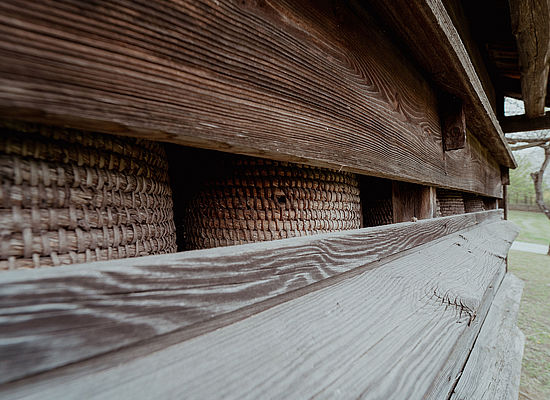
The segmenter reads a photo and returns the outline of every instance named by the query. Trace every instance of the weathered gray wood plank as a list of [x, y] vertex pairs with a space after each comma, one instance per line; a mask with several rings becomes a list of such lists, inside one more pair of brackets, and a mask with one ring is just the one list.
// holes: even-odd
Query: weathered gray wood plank
[[120, 398], [244, 398], [300, 398], [441, 399], [449, 396], [485, 316], [484, 311], [492, 303], [491, 289], [499, 284], [505, 269], [504, 258], [516, 232], [506, 220], [482, 225], [425, 245], [376, 269], [363, 268], [360, 273], [309, 293], [227, 326], [123, 363], [110, 363], [101, 358], [95, 361], [102, 367], [98, 370], [82, 370], [75, 376], [67, 366], [65, 374], [44, 379], [39, 377], [4, 386], [0, 394], [12, 398]]
[[521, 366], [523, 354], [524, 336], [516, 326], [517, 316], [523, 288], [523, 282], [511, 274], [507, 274], [497, 293], [460, 379], [450, 400], [518, 400]]
[[[202, 323], [220, 315], [284, 294], [396, 254], [477, 224], [502, 219], [501, 211], [491, 211], [352, 231], [239, 246], [49, 269], [10, 271], [0, 274], [0, 366], [0, 382], [5, 382], [81, 360], [180, 329]], [[200, 329], [191, 335], [204, 332]]]
[[[471, 191], [495, 197], [502, 196], [498, 165], [494, 158], [475, 146], [470, 146], [451, 157], [443, 152], [436, 96], [422, 75], [376, 26], [376, 20], [366, 15], [359, 18], [354, 8], [341, 1], [336, 7], [330, 0], [253, 1], [209, 0], [168, 1], [120, 0], [86, 2], [79, 0], [4, 0], [0, 7], [0, 116], [160, 140], [193, 146], [330, 167], [400, 180]], [[497, 150], [502, 144], [494, 144], [488, 149]]]

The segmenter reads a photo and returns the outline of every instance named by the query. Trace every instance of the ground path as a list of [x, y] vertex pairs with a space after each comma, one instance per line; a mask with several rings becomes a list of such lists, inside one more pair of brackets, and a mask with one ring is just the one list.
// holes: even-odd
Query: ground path
[[524, 242], [516, 241], [511, 245], [511, 250], [515, 250], [534, 253], [541, 254], [547, 254], [548, 252], [548, 245], [536, 244]]

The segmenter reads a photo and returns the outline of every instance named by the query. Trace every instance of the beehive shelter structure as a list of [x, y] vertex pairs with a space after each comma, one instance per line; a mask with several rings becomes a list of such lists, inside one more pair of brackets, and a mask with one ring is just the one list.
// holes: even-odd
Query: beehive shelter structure
[[[294, 399], [311, 398], [420, 399], [517, 399], [524, 338], [515, 323], [522, 290], [521, 281], [507, 273], [506, 256], [518, 230], [506, 219], [506, 185], [515, 161], [502, 132], [546, 123], [549, 34], [547, 2], [428, 0], [96, 0], [3, 0], [0, 11], [0, 398], [83, 398]], [[510, 120], [503, 116], [504, 95], [525, 99], [527, 115]]]

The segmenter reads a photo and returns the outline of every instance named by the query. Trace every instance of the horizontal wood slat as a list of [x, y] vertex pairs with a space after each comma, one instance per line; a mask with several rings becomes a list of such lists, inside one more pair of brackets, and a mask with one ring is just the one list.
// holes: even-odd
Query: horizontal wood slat
[[508, 221], [497, 221], [480, 225], [419, 247], [405, 255], [374, 269], [360, 268], [360, 272], [224, 327], [123, 363], [98, 359], [99, 370], [81, 370], [75, 376], [67, 366], [66, 374], [43, 379], [35, 378], [4, 386], [0, 394], [16, 398], [117, 398], [121, 396], [136, 398], [160, 397], [165, 398], [306, 398], [439, 399], [448, 398], [457, 380], [493, 298], [494, 288], [498, 287], [505, 272], [505, 256], [517, 232]]
[[110, 133], [138, 136], [193, 146], [324, 166], [416, 183], [460, 189], [497, 197], [502, 195], [500, 179], [485, 180], [499, 173], [497, 162], [486, 152], [473, 145], [451, 155], [443, 151], [436, 96], [422, 76], [366, 14], [358, 18], [355, 8], [342, 2], [303, 0], [268, 2], [263, 1], [199, 0], [176, 2], [165, 0], [147, 1], [7, 0], [0, 2], [0, 115]]
[[518, 311], [522, 294], [523, 282], [513, 275], [507, 274], [499, 288], [461, 377], [450, 400], [518, 400], [521, 367], [525, 337], [516, 325]]
[[[64, 268], [12, 271], [0, 274], [0, 359], [0, 381], [6, 382], [88, 358], [186, 327], [195, 327], [218, 316], [273, 298], [292, 293], [298, 289], [360, 267], [379, 265], [377, 261], [478, 224], [502, 219], [502, 212], [497, 210], [337, 233], [224, 248], [72, 266]], [[209, 326], [183, 336], [196, 335], [214, 327]]]
[[550, 129], [550, 112], [546, 112], [544, 116], [533, 118], [529, 118], [525, 115], [519, 115], [504, 117], [501, 121], [502, 128], [505, 133], [513, 133], [520, 132], [541, 130]]

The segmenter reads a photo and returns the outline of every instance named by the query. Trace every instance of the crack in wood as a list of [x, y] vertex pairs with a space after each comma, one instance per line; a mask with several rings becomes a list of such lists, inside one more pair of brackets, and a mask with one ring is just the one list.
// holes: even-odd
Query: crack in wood
[[433, 297], [437, 298], [441, 303], [445, 305], [445, 312], [449, 306], [454, 308], [459, 311], [459, 315], [458, 320], [460, 321], [464, 312], [468, 318], [468, 322], [467, 326], [470, 326], [472, 322], [476, 319], [476, 311], [463, 303], [459, 296], [455, 296], [454, 299], [447, 293], [442, 295], [437, 292], [437, 289], [433, 289]]

